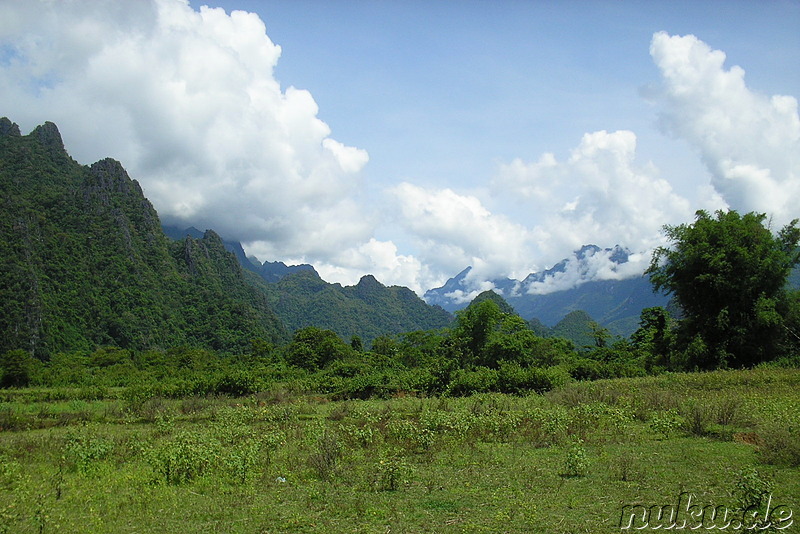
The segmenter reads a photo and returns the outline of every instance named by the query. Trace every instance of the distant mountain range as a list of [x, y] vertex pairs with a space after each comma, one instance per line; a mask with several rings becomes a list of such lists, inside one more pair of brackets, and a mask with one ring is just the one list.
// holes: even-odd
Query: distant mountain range
[[[284, 276], [303, 271], [312, 271], [316, 273], [314, 267], [308, 264], [304, 264], [287, 266], [285, 263], [279, 261], [273, 262], [266, 261], [262, 263], [254, 257], [248, 257], [239, 241], [223, 240], [224, 245], [227, 250], [234, 254], [242, 267], [258, 274], [266, 281], [270, 283], [275, 283], [281, 280]], [[174, 240], [181, 240], [188, 236], [195, 238], [202, 237], [204, 233], [195, 227], [183, 228], [171, 225], [162, 225], [162, 229], [167, 236]]]
[[[446, 327], [452, 322], [452, 315], [438, 306], [428, 305], [408, 288], [399, 286], [386, 287], [371, 275], [364, 275], [356, 286], [345, 286], [325, 282], [311, 265], [305, 264], [288, 266], [282, 262], [262, 262], [246, 256], [241, 243], [234, 241], [224, 241], [225, 248], [236, 256], [241, 266], [259, 278], [251, 277], [252, 281], [266, 293], [273, 309], [291, 332], [309, 325], [332, 330], [346, 340], [356, 336], [368, 343], [378, 336]], [[163, 226], [165, 234], [175, 240], [203, 234], [194, 227], [182, 229], [172, 226]]]
[[[505, 299], [521, 317], [527, 320], [536, 319], [548, 327], [552, 327], [572, 312], [580, 310], [585, 312], [600, 324], [616, 335], [629, 336], [637, 327], [641, 310], [648, 307], [668, 305], [669, 297], [654, 293], [648, 277], [639, 275], [631, 278], [599, 280], [591, 278], [596, 262], [606, 262], [612, 268], [621, 267], [629, 261], [629, 252], [620, 247], [602, 249], [595, 245], [586, 245], [551, 268], [541, 272], [529, 274], [523, 281], [506, 278], [491, 280], [495, 291]], [[472, 292], [469, 267], [446, 282], [444, 286], [427, 291], [424, 296], [427, 303], [439, 305], [444, 309], [453, 312], [465, 307], [469, 301], [465, 296]]]
[[[157, 212], [119, 162], [107, 158], [85, 167], [67, 155], [58, 128], [49, 122], [22, 136], [17, 125], [2, 117], [0, 131], [0, 352], [21, 347], [43, 358], [60, 351], [87, 350], [106, 345], [139, 350], [189, 345], [230, 352], [246, 350], [254, 337], [281, 344], [297, 329], [309, 326], [331, 329], [345, 340], [358, 335], [367, 346], [376, 336], [449, 327], [456, 311], [466, 306], [475, 294], [468, 267], [443, 286], [427, 291], [424, 301], [406, 287], [385, 286], [369, 274], [353, 286], [325, 283], [311, 265], [294, 265], [248, 258], [239, 242], [224, 240], [212, 230], [201, 231], [195, 228], [162, 227]], [[619, 247], [605, 250], [589, 244], [550, 269], [516, 280], [508, 278], [493, 280], [494, 290], [521, 316], [544, 335], [557, 335], [563, 330], [583, 335], [587, 321], [594, 320], [617, 335], [626, 336], [635, 331], [642, 308], [667, 305], [666, 296], [654, 294], [647, 276], [622, 277], [629, 266], [629, 252]], [[619, 279], [596, 279], [598, 262], [602, 262], [606, 273]], [[796, 268], [789, 279], [794, 287], [800, 286], [800, 272]], [[579, 346], [586, 339], [574, 338]]]

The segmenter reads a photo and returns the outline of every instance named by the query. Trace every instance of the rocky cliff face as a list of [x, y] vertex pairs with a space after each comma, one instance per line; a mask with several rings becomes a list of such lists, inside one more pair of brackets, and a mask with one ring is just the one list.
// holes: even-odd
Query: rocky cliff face
[[267, 303], [265, 293], [245, 281], [238, 263], [215, 234], [173, 245], [163, 233], [157, 213], [137, 182], [131, 179], [119, 161], [107, 158], [86, 167], [74, 162], [66, 152], [56, 125], [47, 122], [26, 136], [19, 135], [19, 128], [7, 119], [0, 119], [0, 190], [3, 206], [0, 215], [0, 259], [2, 263], [0, 297], [4, 305], [0, 315], [0, 352], [21, 347], [43, 358], [58, 351], [89, 350], [105, 344], [134, 349], [161, 348], [184, 344], [199, 345], [218, 350], [243, 350], [257, 337], [278, 343], [289, 336]]

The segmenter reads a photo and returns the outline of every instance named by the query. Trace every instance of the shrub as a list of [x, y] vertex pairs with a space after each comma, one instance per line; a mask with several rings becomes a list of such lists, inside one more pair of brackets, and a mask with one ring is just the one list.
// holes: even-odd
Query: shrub
[[562, 476], [569, 477], [579, 477], [584, 476], [588, 473], [589, 464], [588, 455], [581, 439], [577, 439], [567, 450], [564, 460]]
[[721, 425], [734, 425], [739, 421], [743, 402], [740, 396], [730, 395], [719, 397], [715, 404], [714, 410], [716, 422]]
[[98, 462], [106, 459], [111, 453], [114, 447], [113, 441], [107, 438], [95, 435], [85, 429], [79, 432], [71, 432], [67, 434], [65, 444], [63, 448], [65, 458], [74, 465], [78, 472], [82, 474], [87, 474], [97, 467]]
[[9, 490], [13, 490], [16, 486], [23, 478], [25, 471], [20, 463], [10, 458], [3, 454], [0, 454], [0, 488]]
[[384, 398], [388, 398], [391, 389], [387, 384], [389, 378], [386, 372], [382, 371], [378, 371], [371, 373], [359, 374], [350, 378], [341, 380], [338, 390], [334, 395], [334, 399], [368, 399], [373, 397]]
[[498, 383], [498, 371], [484, 367], [478, 367], [473, 370], [459, 369], [453, 375], [447, 389], [447, 393], [454, 396], [466, 396], [475, 393], [482, 393], [486, 392], [497, 391]]
[[144, 403], [155, 396], [155, 392], [153, 386], [146, 384], [134, 384], [125, 389], [122, 395], [122, 399], [124, 400], [126, 409], [134, 413], [139, 413], [143, 407]]
[[753, 468], [749, 468], [738, 472], [736, 476], [735, 487], [735, 494], [742, 509], [746, 509], [751, 507], [760, 508], [767, 500], [773, 489], [773, 485], [772, 481]]
[[387, 436], [396, 443], [402, 446], [407, 450], [414, 452], [425, 452], [430, 450], [436, 442], [436, 432], [429, 427], [416, 424], [412, 421], [403, 419], [389, 421], [386, 427]]
[[29, 353], [23, 350], [13, 350], [0, 355], [0, 387], [24, 387], [29, 384], [34, 364], [34, 359]]
[[326, 430], [320, 436], [317, 441], [315, 450], [309, 455], [308, 460], [309, 464], [315, 472], [319, 479], [325, 481], [330, 481], [335, 471], [342, 454], [342, 447], [338, 436], [336, 433]]
[[349, 436], [353, 442], [360, 446], [365, 448], [370, 446], [375, 442], [379, 433], [370, 426], [365, 426], [361, 427], [357, 426], [350, 426], [340, 425], [340, 430]]
[[800, 466], [800, 415], [794, 405], [784, 406], [774, 406], [767, 422], [759, 426], [759, 435], [761, 439], [761, 446], [760, 451], [761, 460], [767, 463], [779, 465], [785, 465], [795, 467]]
[[222, 464], [230, 478], [236, 483], [241, 484], [245, 484], [255, 473], [259, 460], [261, 449], [260, 443], [254, 439], [244, 439], [231, 446], [226, 447], [222, 456]]
[[542, 393], [553, 389], [554, 385], [554, 375], [547, 370], [536, 367], [530, 367], [524, 368], [515, 362], [501, 362], [498, 377], [498, 390], [505, 393], [520, 394], [531, 392]]
[[625, 451], [613, 460], [611, 465], [614, 476], [619, 480], [625, 482], [631, 481], [640, 476], [640, 473], [638, 469], [638, 458], [629, 452]]
[[532, 410], [527, 414], [529, 431], [532, 441], [538, 446], [547, 446], [564, 442], [567, 437], [569, 428], [572, 423], [572, 416], [565, 408], [558, 406], [554, 406], [546, 410], [538, 408]]
[[30, 423], [27, 418], [22, 415], [10, 404], [8, 405], [0, 405], [0, 430], [12, 430], [12, 431], [28, 429]]
[[664, 439], [668, 438], [678, 429], [683, 425], [683, 418], [674, 410], [667, 410], [665, 411], [656, 412], [651, 416], [650, 423], [650, 428], [655, 432], [662, 435]]
[[206, 393], [229, 395], [235, 397], [243, 397], [255, 393], [261, 389], [259, 382], [251, 373], [244, 371], [231, 371], [220, 376], [212, 383], [211, 390]]
[[697, 436], [702, 436], [707, 434], [713, 416], [712, 411], [708, 404], [702, 401], [692, 399], [683, 407], [682, 414], [684, 418], [684, 429], [690, 433]]
[[411, 466], [405, 461], [403, 457], [396, 453], [390, 453], [381, 458], [378, 463], [377, 468], [378, 481], [379, 489], [386, 491], [397, 491], [401, 485], [407, 482], [407, 478], [411, 472]]
[[156, 476], [156, 480], [172, 485], [179, 485], [200, 477], [210, 469], [219, 455], [219, 447], [215, 440], [210, 440], [208, 436], [196, 432], [184, 431], [177, 434], [171, 439], [149, 451], [149, 462]]

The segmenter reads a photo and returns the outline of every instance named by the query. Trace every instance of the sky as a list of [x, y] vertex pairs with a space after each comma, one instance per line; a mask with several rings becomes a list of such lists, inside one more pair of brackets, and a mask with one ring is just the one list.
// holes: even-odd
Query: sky
[[800, 83], [800, 1], [650, 1], [261, 0], [83, 0], [0, 0], [0, 111], [27, 132], [47, 120], [57, 123], [70, 155], [84, 165], [108, 156], [118, 160], [141, 185], [165, 223], [215, 230], [261, 260], [313, 264], [326, 281], [352, 284], [368, 273], [388, 285], [406, 285], [421, 294], [472, 265], [468, 281], [477, 291], [493, 278], [518, 277], [549, 268], [585, 244], [630, 249], [632, 262], [625, 269], [593, 268], [596, 278], [642, 275], [654, 247], [664, 244], [663, 226], [692, 222], [696, 210], [732, 209], [767, 213], [775, 229], [800, 216], [800, 122], [797, 105]]

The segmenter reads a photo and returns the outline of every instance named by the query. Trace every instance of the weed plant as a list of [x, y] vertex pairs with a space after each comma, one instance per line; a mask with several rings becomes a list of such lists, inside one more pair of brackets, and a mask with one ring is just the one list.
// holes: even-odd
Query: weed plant
[[99, 399], [78, 390], [2, 392], [0, 444], [0, 532], [386, 532], [616, 532], [621, 507], [630, 503], [669, 504], [686, 490], [705, 503], [724, 504], [732, 508], [763, 506], [769, 497], [800, 512], [800, 424], [800, 370], [758, 369], [573, 383], [545, 394], [513, 395], [489, 393], [459, 397], [402, 396], [386, 399], [336, 401], [325, 395], [298, 393], [285, 383], [242, 397], [191, 394], [177, 399], [142, 388], [105, 390]]

